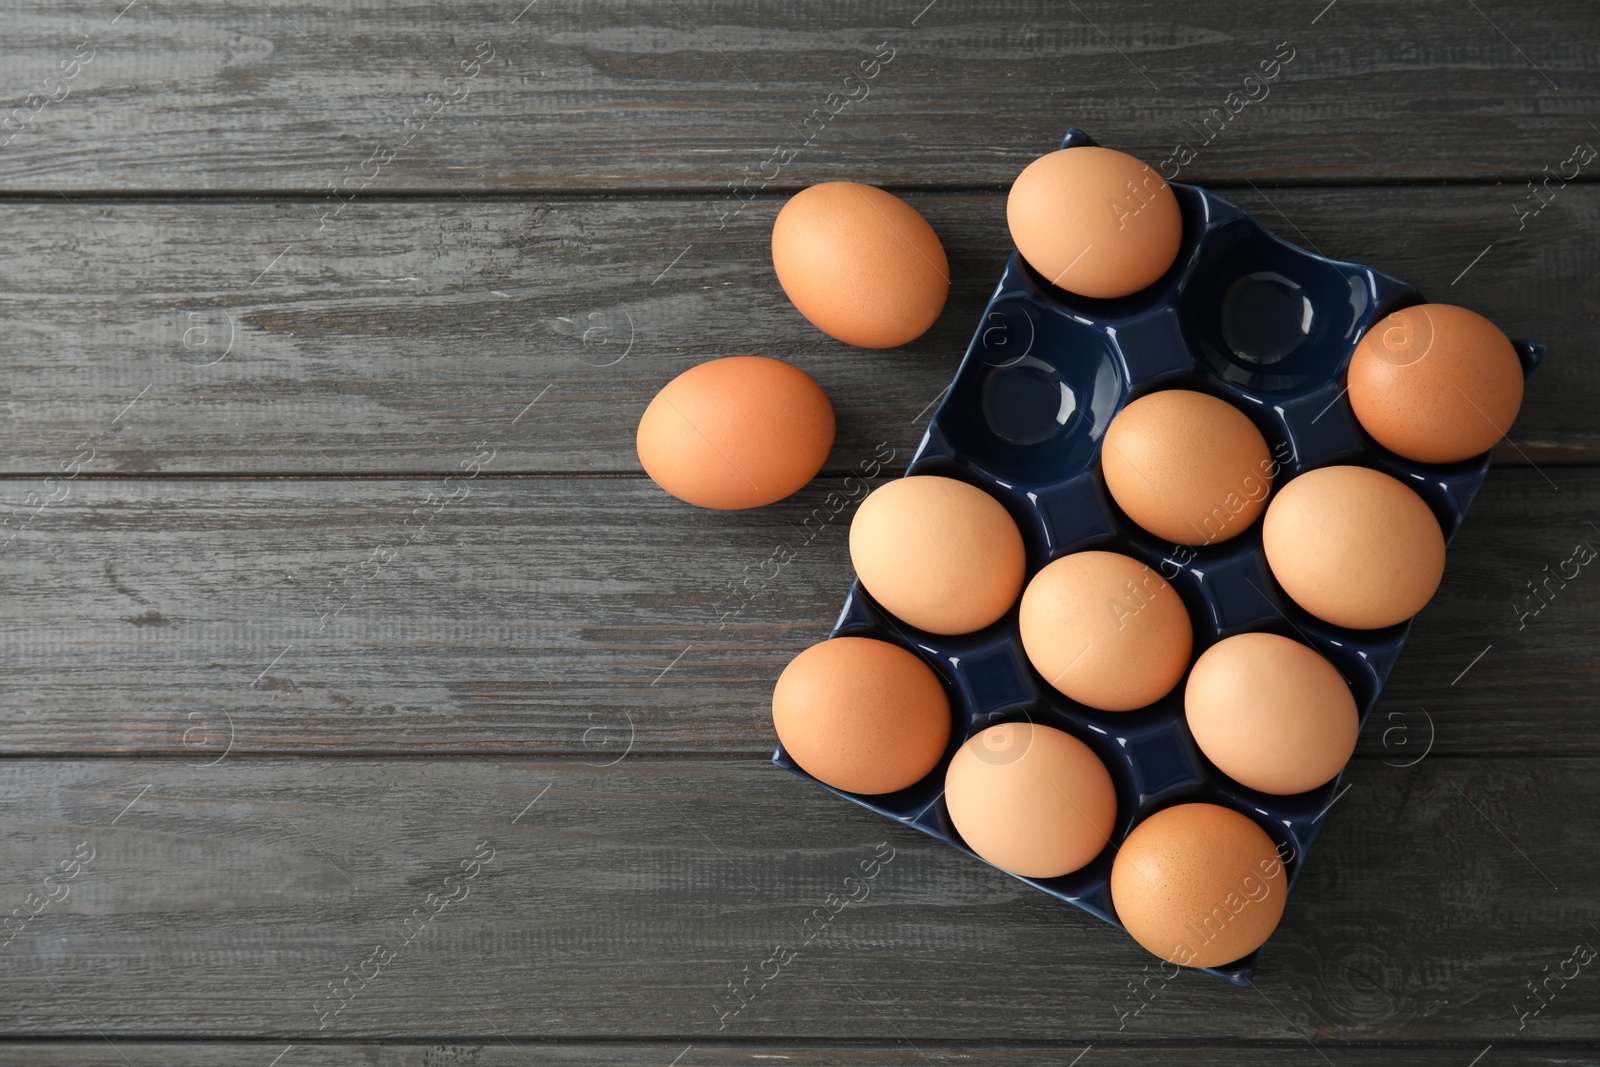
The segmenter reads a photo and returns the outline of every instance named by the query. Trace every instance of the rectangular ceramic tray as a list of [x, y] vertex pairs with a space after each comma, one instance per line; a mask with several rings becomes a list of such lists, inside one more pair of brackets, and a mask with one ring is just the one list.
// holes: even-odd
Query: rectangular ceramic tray
[[[1307, 642], [1337, 667], [1351, 686], [1364, 726], [1404, 644], [1411, 623], [1366, 632], [1333, 627], [1299, 609], [1276, 585], [1261, 550], [1261, 523], [1224, 543], [1192, 548], [1161, 541], [1132, 524], [1113, 504], [1097, 468], [1101, 438], [1112, 418], [1129, 400], [1176, 386], [1220, 395], [1253, 418], [1279, 465], [1276, 487], [1305, 470], [1333, 464], [1362, 464], [1388, 473], [1414, 489], [1435, 512], [1447, 541], [1453, 537], [1488, 470], [1488, 455], [1446, 466], [1418, 464], [1386, 452], [1361, 430], [1341, 381], [1356, 343], [1373, 321], [1424, 300], [1414, 288], [1368, 267], [1326, 259], [1284, 242], [1236, 206], [1199, 187], [1172, 183], [1184, 220], [1177, 262], [1153, 287], [1114, 301], [1079, 297], [1049, 285], [1014, 252], [985, 310], [967, 352], [906, 473], [944, 475], [978, 485], [1004, 503], [1017, 521], [1027, 548], [1028, 576], [1062, 555], [1086, 549], [1113, 549], [1157, 568], [1183, 598], [1195, 627], [1194, 658], [1218, 640], [1247, 631], [1269, 631]], [[1118, 816], [1111, 843], [1091, 864], [1064, 877], [1020, 880], [1119, 926], [1108, 889], [1115, 848], [1146, 815], [1177, 803], [1202, 800], [1238, 809], [1257, 821], [1279, 846], [1292, 885], [1338, 791], [1338, 779], [1303, 795], [1277, 796], [1251, 791], [1223, 775], [1200, 754], [1185, 724], [1181, 684], [1150, 708], [1104, 713], [1077, 703], [1052, 689], [1029, 664], [1018, 634], [1017, 608], [982, 631], [951, 637], [920, 632], [886, 614], [856, 582], [830, 635], [873, 637], [909, 649], [930, 665], [946, 685], [956, 721], [945, 757], [929, 776], [903, 791], [877, 796], [835, 793], [968, 852], [944, 810], [942, 782], [951, 756], [969, 736], [995, 723], [1029, 720], [1061, 729], [1088, 744], [1107, 765], [1118, 794]], [[1249, 984], [1259, 951], [1231, 964], [1204, 970], [1237, 985]], [[1515, 344], [1526, 375], [1541, 361], [1541, 344]], [[778, 746], [773, 762], [812, 781]], [[1074, 128], [1062, 148], [1094, 144]]]

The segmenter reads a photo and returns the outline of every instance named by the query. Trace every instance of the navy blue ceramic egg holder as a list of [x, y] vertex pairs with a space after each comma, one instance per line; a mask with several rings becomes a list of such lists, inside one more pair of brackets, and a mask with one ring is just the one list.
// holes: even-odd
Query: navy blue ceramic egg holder
[[[1155, 285], [1130, 297], [1095, 301], [1054, 288], [1013, 252], [954, 380], [905, 473], [943, 475], [978, 485], [1006, 505], [1024, 535], [1029, 577], [1061, 555], [1088, 549], [1120, 551], [1157, 569], [1183, 598], [1195, 627], [1194, 657], [1225, 636], [1265, 630], [1305, 641], [1332, 662], [1351, 685], [1363, 726], [1402, 649], [1410, 623], [1373, 631], [1345, 630], [1319, 621], [1293, 604], [1273, 580], [1261, 549], [1261, 522], [1217, 545], [1189, 548], [1162, 541], [1135, 526], [1112, 502], [1098, 469], [1099, 442], [1113, 415], [1132, 399], [1165, 388], [1197, 389], [1224, 398], [1253, 418], [1279, 465], [1273, 489], [1304, 470], [1334, 464], [1362, 464], [1388, 473], [1414, 489], [1430, 505], [1449, 541], [1487, 473], [1488, 456], [1446, 466], [1417, 464], [1386, 452], [1360, 429], [1341, 383], [1356, 341], [1372, 322], [1423, 299], [1412, 287], [1375, 270], [1314, 255], [1278, 239], [1238, 207], [1198, 187], [1172, 183], [1183, 217], [1182, 247], [1174, 266]], [[868, 796], [826, 789], [967, 851], [944, 809], [942, 783], [950, 758], [965, 739], [992, 724], [1028, 720], [1061, 729], [1087, 743], [1106, 764], [1117, 790], [1118, 816], [1110, 845], [1088, 866], [1060, 878], [1021, 880], [1118, 926], [1108, 884], [1115, 851], [1132, 827], [1158, 809], [1193, 800], [1220, 803], [1253, 817], [1279, 846], [1291, 885], [1337, 794], [1338, 782], [1288, 798], [1255, 792], [1227, 778], [1201, 755], [1183, 720], [1182, 684], [1148, 709], [1102, 713], [1060, 695], [1031, 667], [1020, 642], [1017, 607], [982, 631], [951, 637], [918, 631], [888, 614], [855, 582], [830, 636], [871, 636], [909, 649], [930, 665], [946, 685], [955, 718], [951, 742], [938, 767], [921, 782], [893, 794]], [[1236, 985], [1249, 984], [1260, 950], [1231, 964], [1204, 970]], [[1544, 355], [1539, 344], [1516, 344], [1526, 374]], [[779, 746], [773, 762], [813, 781]], [[1094, 144], [1076, 128], [1063, 139], [1062, 148]]]

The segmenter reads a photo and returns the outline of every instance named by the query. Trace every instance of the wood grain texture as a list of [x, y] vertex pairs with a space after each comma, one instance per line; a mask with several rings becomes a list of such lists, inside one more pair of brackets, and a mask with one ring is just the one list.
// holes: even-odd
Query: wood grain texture
[[[95, 451], [87, 473], [289, 473], [338, 478], [341, 474], [452, 471], [480, 440], [496, 448], [495, 471], [637, 471], [633, 429], [649, 398], [671, 377], [706, 358], [755, 352], [791, 361], [813, 375], [834, 400], [840, 424], [832, 468], [849, 469], [885, 440], [908, 455], [965, 349], [1010, 249], [1001, 196], [911, 196], [945, 240], [956, 282], [946, 311], [930, 333], [903, 349], [874, 353], [826, 339], [793, 310], [770, 271], [769, 233], [779, 202], [759, 200], [726, 230], [707, 225], [701, 202], [681, 199], [358, 204], [319, 233], [315, 205], [291, 202], [200, 203], [0, 204], [0, 222], [12, 237], [0, 270], [8, 322], [0, 341], [0, 472], [58, 472], [83, 446]], [[1545, 340], [1552, 354], [1531, 384], [1505, 458], [1521, 464], [1600, 459], [1592, 323], [1600, 308], [1591, 279], [1600, 275], [1600, 187], [1569, 187], [1519, 234], [1512, 187], [1239, 190], [1229, 194], [1291, 240], [1390, 271], [1429, 296], [1479, 309], [1513, 336]]]
[[[133, 480], [65, 482], [69, 498], [41, 510], [0, 555], [7, 577], [6, 612], [0, 622], [0, 744], [7, 753], [170, 753], [204, 763], [233, 744], [233, 752], [555, 752], [601, 764], [625, 752], [767, 754], [774, 742], [769, 719], [771, 684], [794, 653], [827, 635], [851, 580], [846, 530], [862, 485], [828, 477], [782, 505], [748, 512], [712, 513], [677, 503], [642, 478], [492, 478], [465, 480]], [[1600, 468], [1495, 469], [1454, 544], [1439, 595], [1423, 613], [1361, 744], [1363, 751], [1401, 764], [1421, 754], [1600, 754], [1594, 635], [1600, 622], [1600, 578], [1571, 559], [1579, 543], [1600, 547]], [[765, 566], [781, 544], [795, 553], [787, 567]]]
[[[844, 176], [880, 183], [1004, 183], [1075, 124], [1158, 161], [1186, 141], [1200, 147], [1192, 167], [1200, 178], [1532, 178], [1590, 136], [1600, 85], [1588, 48], [1600, 23], [1586, 0], [1547, 2], [1535, 12], [1508, 6], [1347, 0], [1319, 16], [1321, 5], [1213, 0], [1176, 7], [1160, 0], [1063, 6], [1047, 0], [858, 6], [823, 0], [574, 3], [284, 1], [252, 8], [159, 4], [88, 9], [30, 0], [8, 14], [5, 92], [24, 117], [3, 153], [6, 188], [34, 190], [297, 190], [319, 195], [352, 175], [375, 190], [707, 188], [774, 171], [762, 165], [777, 144], [798, 150], [779, 178], [790, 184]], [[864, 88], [844, 81], [882, 43], [895, 52]], [[1277, 54], [1294, 56], [1270, 83], [1247, 87], [1244, 79]], [[94, 50], [70, 80], [45, 83], [85, 43]], [[370, 163], [380, 146], [394, 152], [385, 166]], [[461, 64], [488, 55], [470, 80]]]
[[[390, 1037], [606, 1037], [752, 1040], [802, 1038], [1061, 1042], [1190, 1040], [1492, 1043], [1516, 1037], [1528, 984], [1562, 968], [1575, 946], [1600, 940], [1590, 923], [1599, 839], [1592, 759], [1483, 760], [1433, 757], [1406, 771], [1359, 759], [1262, 961], [1253, 993], [1190, 972], [1151, 987], [1138, 1015], [1127, 982], [1144, 982], [1150, 958], [1120, 932], [942, 845], [758, 761], [628, 759], [603, 770], [572, 761], [233, 759], [203, 770], [172, 761], [9, 761], [0, 765], [3, 891], [20, 907], [74, 853], [88, 856], [64, 890], [7, 945], [0, 1032], [66, 1036], [173, 1035], [343, 1040]], [[1527, 1018], [1524, 1039], [1600, 1040], [1600, 1010], [1580, 975]], [[743, 980], [745, 967], [770, 979], [738, 1010], [726, 983]], [[833, 893], [857, 898], [825, 921], [804, 922]], [[337, 1014], [326, 987], [350, 967], [349, 999]], [[469, 879], [461, 869], [485, 841], [492, 853]], [[361, 965], [380, 943], [390, 953], [376, 974]], [[795, 953], [774, 975], [774, 945]], [[409, 942], [402, 920], [421, 908]]]
[[[1085, 1067], [1275, 1067], [1294, 1062], [1323, 1063], [1303, 1042], [1261, 1042], [1224, 1048], [1182, 1042], [1131, 1044], [992, 1043], [907, 1040], [888, 1042], [719, 1042], [715, 1043], [514, 1041], [491, 1034], [471, 1041], [334, 1043], [159, 1042], [118, 1038], [114, 1048], [104, 1040], [25, 1043], [0, 1041], [0, 1057], [19, 1067], [127, 1067], [123, 1055], [141, 1067], [232, 1067], [238, 1063], [267, 1067], [272, 1056], [285, 1052], [281, 1067], [447, 1067], [470, 1064], [480, 1067], [596, 1067], [748, 1067], [752, 1062], [797, 1067], [923, 1067], [930, 1063], [992, 1064], [1001, 1067], [1067, 1067], [1075, 1061]], [[1339, 1067], [1461, 1067], [1478, 1051], [1463, 1044], [1361, 1046], [1341, 1043], [1331, 1050]], [[1514, 1067], [1593, 1067], [1591, 1047], [1543, 1044], [1517, 1048], [1504, 1043], [1494, 1044], [1494, 1063]]]
[[[1587, 169], [1535, 215], [1527, 183], [1600, 140], [1594, 4], [1223, 0], [857, 6], [825, 0], [555, 0], [76, 4], [21, 0], [0, 24], [0, 589], [0, 1021], [0, 1064], [529, 1064], [913, 1063], [1578, 1067], [1600, 1046], [1599, 978], [1551, 979], [1581, 944], [1596, 945], [1599, 588], [1573, 546], [1600, 543], [1600, 366], [1593, 357], [1600, 195]], [[1199, 147], [1180, 179], [1214, 185], [1293, 242], [1382, 269], [1552, 349], [1370, 725], [1251, 992], [1188, 973], [1170, 982], [1119, 932], [946, 847], [770, 767], [769, 687], [786, 660], [828, 631], [848, 582], [846, 473], [892, 447], [898, 474], [967, 343], [1008, 251], [1003, 189], [1071, 124], [1159, 165], [1181, 142]], [[840, 435], [826, 474], [790, 502], [748, 514], [710, 514], [672, 502], [637, 474], [632, 431], [650, 396], [700, 360], [752, 351], [803, 366], [836, 401]], [[903, 191], [942, 235], [956, 284], [931, 333], [902, 350], [864, 353], [822, 338], [788, 304], [770, 271], [770, 223], [789, 191], [839, 177]], [[1221, 121], [1250, 68], [1293, 48], [1264, 99]], [[815, 925], [880, 845], [894, 850], [862, 901]], [[361, 973], [380, 943], [393, 955], [340, 1011], [329, 984]], [[799, 952], [743, 1006], [729, 984], [765, 972], [777, 944]], [[780, 543], [799, 551], [775, 579], [761, 567]]]

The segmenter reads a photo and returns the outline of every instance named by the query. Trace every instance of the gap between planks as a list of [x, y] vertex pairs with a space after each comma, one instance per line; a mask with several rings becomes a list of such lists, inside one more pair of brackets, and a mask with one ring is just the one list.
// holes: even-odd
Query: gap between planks
[[[473, 190], [416, 188], [357, 194], [351, 202], [378, 204], [391, 203], [477, 201], [508, 202], [561, 200], [580, 201], [690, 201], [724, 196], [724, 185], [667, 189], [647, 187], [525, 187]], [[1526, 171], [1479, 177], [1312, 178], [1253, 181], [1247, 178], [1192, 179], [1182, 183], [1217, 190], [1241, 190], [1257, 188], [1309, 190], [1321, 189], [1477, 187], [1488, 188], [1544, 177], [1543, 172]], [[328, 193], [303, 189], [213, 190], [90, 190], [74, 193], [71, 203], [184, 203], [320, 202], [329, 199]], [[944, 196], [1004, 195], [1010, 191], [1010, 182], [887, 182], [878, 187], [897, 195]], [[0, 203], [64, 205], [57, 193], [23, 189], [0, 189]], [[751, 195], [755, 201], [785, 200], [814, 183], [772, 183]], [[1565, 181], [1570, 185], [1600, 184], [1600, 174], [1579, 174]]]

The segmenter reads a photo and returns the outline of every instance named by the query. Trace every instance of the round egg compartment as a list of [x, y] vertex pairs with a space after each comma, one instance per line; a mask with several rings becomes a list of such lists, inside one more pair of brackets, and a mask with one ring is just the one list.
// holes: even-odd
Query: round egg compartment
[[[1018, 250], [1028, 249], [1015, 260], [1035, 291], [1079, 308], [1085, 317], [1100, 319], [1128, 318], [1170, 301], [1179, 282], [1191, 268], [1194, 253], [1209, 222], [1206, 203], [1192, 196], [1192, 187], [1166, 181], [1152, 169], [1127, 156], [1100, 148], [1088, 135], [1074, 127], [1062, 139], [1061, 150], [1034, 161], [1014, 182], [1007, 206], [1008, 227]], [[1169, 264], [1149, 283], [1129, 293], [1123, 280], [1135, 277], [1148, 278], [1160, 260], [1150, 258], [1148, 242], [1171, 240], [1169, 211], [1175, 200], [1178, 213], [1177, 247]], [[1065, 214], [1056, 218], [1050, 194], [1061, 200], [1077, 200], [1092, 205], [1092, 212], [1083, 212], [1079, 205], [1068, 205]], [[1064, 283], [1058, 287], [1050, 275], [1034, 266], [1028, 257], [1051, 259], [1050, 271]], [[1098, 208], [1102, 202], [1119, 223], [1114, 230], [1106, 226]], [[1106, 286], [1124, 295], [1083, 295]], [[1103, 279], [1085, 277], [1085, 268], [1096, 269], [1108, 276]], [[1081, 158], [1066, 151], [1080, 148], [1094, 150]], [[1081, 251], [1060, 244], [1084, 240]], [[1055, 174], [1036, 179], [1035, 168]], [[1134, 240], [1145, 244], [1129, 247]]]
[[[1107, 332], [1019, 292], [996, 300], [979, 329], [933, 422], [918, 456], [947, 458], [956, 469], [980, 471], [983, 481], [1032, 486], [1064, 485], [1096, 465], [1105, 428], [1127, 398], [1128, 372]], [[1006, 268], [1007, 279], [1016, 277], [1016, 261]]]
[[948, 760], [938, 772], [939, 794], [914, 825], [1007, 873], [1058, 897], [1083, 907], [1105, 920], [1113, 922], [1106, 885], [1115, 856], [1115, 846], [1127, 833], [1137, 815], [1137, 788], [1124, 755], [1117, 751], [1116, 740], [1109, 732], [1085, 723], [1041, 695], [1037, 701], [1023, 706], [995, 710], [967, 716], [967, 728], [961, 744], [995, 726], [1020, 724], [1056, 730], [1082, 743], [1097, 758], [1109, 777], [1117, 804], [1108, 840], [1091, 860], [1070, 872], [1050, 877], [1032, 877], [1016, 873], [985, 858], [965, 841], [950, 813], [944, 787], [949, 768]]
[[1015, 609], [1026, 574], [1028, 547], [1019, 528], [1016, 515], [988, 491], [962, 477], [963, 471], [953, 470], [942, 474], [924, 471], [882, 484], [862, 501], [849, 525], [849, 553], [859, 582], [888, 613], [907, 626], [931, 635], [956, 635], [990, 628]]
[[1324, 405], [1340, 392], [1339, 379], [1360, 336], [1372, 322], [1417, 298], [1411, 287], [1371, 269], [1319, 257], [1282, 240], [1230, 203], [1201, 242], [1194, 270], [1174, 302], [1185, 340], [1197, 364], [1217, 379], [1243, 391], [1283, 401]]
[[[1375, 704], [1384, 679], [1400, 648], [1397, 640], [1390, 656], [1374, 655], [1369, 648], [1358, 649], [1333, 635], [1328, 627], [1306, 620], [1294, 621], [1294, 616], [1305, 616], [1301, 610], [1285, 605], [1286, 618], [1251, 629], [1222, 632], [1196, 651], [1196, 661], [1223, 641], [1244, 635], [1269, 635], [1287, 640], [1321, 657], [1347, 689], [1354, 705], [1357, 737]], [[1344, 765], [1325, 781], [1299, 793], [1281, 793], [1257, 789], [1240, 782], [1219, 767], [1194, 740], [1187, 713], [1187, 691], [1193, 671], [1193, 663], [1180, 691], [1180, 708], [1184, 708], [1183, 725], [1208, 778], [1237, 803], [1256, 808], [1269, 805], [1292, 824], [1299, 824], [1323, 811], [1332, 798]]]

